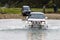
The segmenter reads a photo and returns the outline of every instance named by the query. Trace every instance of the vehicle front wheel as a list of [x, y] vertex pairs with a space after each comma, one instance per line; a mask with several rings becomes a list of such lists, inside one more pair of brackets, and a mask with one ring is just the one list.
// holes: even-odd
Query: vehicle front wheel
[[31, 25], [31, 28], [33, 28], [33, 25]]
[[22, 15], [25, 16], [27, 15], [23, 13]]

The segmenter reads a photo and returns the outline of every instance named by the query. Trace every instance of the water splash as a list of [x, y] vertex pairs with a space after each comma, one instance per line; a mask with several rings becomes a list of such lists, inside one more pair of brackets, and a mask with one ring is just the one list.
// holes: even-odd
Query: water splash
[[25, 27], [25, 23], [26, 25], [25, 21], [22, 21], [22, 19], [0, 19], [0, 30], [12, 29], [24, 29]]
[[[24, 25], [28, 25], [26, 23], [26, 21], [22, 21], [22, 19], [0, 19], [0, 30], [4, 30], [11, 29], [26, 29], [28, 28]], [[60, 29], [60, 20], [47, 20], [48, 28], [46, 29]]]
[[60, 20], [47, 20], [48, 24], [47, 22], [48, 26], [48, 29], [60, 29]]

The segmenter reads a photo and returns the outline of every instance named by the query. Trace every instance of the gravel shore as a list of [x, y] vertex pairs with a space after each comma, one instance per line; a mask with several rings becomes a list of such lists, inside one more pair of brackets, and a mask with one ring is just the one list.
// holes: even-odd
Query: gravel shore
[[48, 18], [49, 19], [60, 19], [60, 14], [45, 14]]
[[[17, 14], [0, 14], [0, 19], [25, 19], [25, 17], [21, 16], [23, 15]], [[60, 14], [55, 14], [57, 13], [53, 14], [45, 14], [48, 18], [49, 19], [60, 19]]]

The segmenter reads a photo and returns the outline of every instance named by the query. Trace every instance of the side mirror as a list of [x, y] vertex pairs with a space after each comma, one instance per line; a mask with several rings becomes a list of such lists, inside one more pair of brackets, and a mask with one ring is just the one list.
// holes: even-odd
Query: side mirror
[[48, 17], [45, 17], [45, 19], [48, 19]]

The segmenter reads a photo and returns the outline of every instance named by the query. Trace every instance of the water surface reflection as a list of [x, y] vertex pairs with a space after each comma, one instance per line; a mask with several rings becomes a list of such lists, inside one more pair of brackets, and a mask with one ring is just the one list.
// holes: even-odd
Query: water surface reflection
[[42, 30], [32, 30], [28, 32], [28, 40], [45, 40], [47, 33], [46, 35], [46, 31]]

